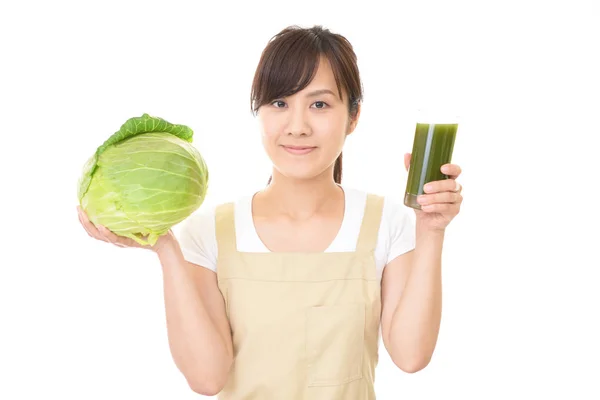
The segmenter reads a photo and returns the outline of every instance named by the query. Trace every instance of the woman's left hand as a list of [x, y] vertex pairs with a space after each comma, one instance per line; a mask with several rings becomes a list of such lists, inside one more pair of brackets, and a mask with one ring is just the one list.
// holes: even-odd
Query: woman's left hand
[[[416, 222], [419, 229], [443, 231], [459, 212], [463, 198], [461, 194], [462, 190], [462, 185], [455, 180], [461, 175], [461, 168], [455, 164], [446, 164], [441, 167], [441, 172], [449, 176], [450, 178], [427, 183], [424, 188], [425, 194], [418, 196], [417, 201], [421, 206], [421, 210], [415, 209], [417, 221]], [[405, 166], [408, 172], [410, 162], [411, 154], [407, 153], [404, 157]]]

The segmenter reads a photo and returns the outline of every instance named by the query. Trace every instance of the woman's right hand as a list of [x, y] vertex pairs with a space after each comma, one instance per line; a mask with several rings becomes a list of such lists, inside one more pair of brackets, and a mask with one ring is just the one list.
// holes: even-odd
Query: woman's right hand
[[83, 209], [77, 205], [78, 217], [81, 224], [90, 237], [124, 248], [142, 248], [151, 250], [157, 252], [161, 248], [170, 240], [174, 240], [174, 237], [171, 231], [164, 235], [160, 236], [154, 246], [146, 245], [142, 245], [130, 238], [117, 235], [102, 225], [96, 225], [91, 222]]

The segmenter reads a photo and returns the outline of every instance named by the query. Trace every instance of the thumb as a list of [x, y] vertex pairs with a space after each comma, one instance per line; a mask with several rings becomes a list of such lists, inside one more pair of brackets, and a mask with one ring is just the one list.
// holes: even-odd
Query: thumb
[[411, 157], [411, 153], [405, 153], [404, 156], [404, 164], [407, 171], [409, 170], [410, 163]]

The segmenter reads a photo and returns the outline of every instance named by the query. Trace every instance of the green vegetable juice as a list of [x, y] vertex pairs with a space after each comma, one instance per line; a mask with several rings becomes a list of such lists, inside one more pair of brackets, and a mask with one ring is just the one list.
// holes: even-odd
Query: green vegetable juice
[[429, 182], [446, 179], [449, 177], [440, 171], [441, 166], [451, 162], [451, 160], [458, 124], [439, 124], [417, 123], [414, 137], [413, 146], [405, 194], [404, 203], [406, 206], [418, 209], [422, 208], [417, 202], [417, 196], [424, 194], [424, 185]]

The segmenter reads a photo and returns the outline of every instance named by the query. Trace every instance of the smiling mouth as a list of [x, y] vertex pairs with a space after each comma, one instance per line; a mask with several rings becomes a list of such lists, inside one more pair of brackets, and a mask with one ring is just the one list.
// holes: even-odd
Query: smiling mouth
[[286, 151], [292, 154], [300, 155], [307, 154], [311, 152], [316, 149], [316, 147], [310, 146], [289, 146], [283, 145], [285, 146], [282, 146]]

